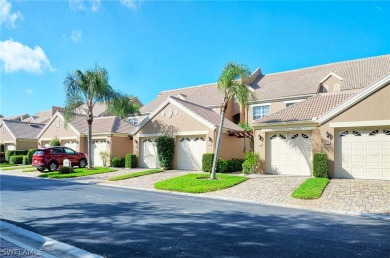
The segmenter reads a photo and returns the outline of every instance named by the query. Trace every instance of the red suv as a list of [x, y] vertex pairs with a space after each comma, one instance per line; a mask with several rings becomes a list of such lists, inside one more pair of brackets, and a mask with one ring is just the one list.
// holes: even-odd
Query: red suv
[[70, 160], [72, 166], [79, 166], [81, 169], [87, 165], [87, 154], [77, 152], [67, 147], [48, 147], [50, 148], [37, 149], [33, 155], [32, 160], [32, 166], [38, 168], [36, 169], [42, 172], [47, 168], [49, 171], [53, 171], [57, 170], [60, 165], [62, 165], [64, 160], [66, 159]]

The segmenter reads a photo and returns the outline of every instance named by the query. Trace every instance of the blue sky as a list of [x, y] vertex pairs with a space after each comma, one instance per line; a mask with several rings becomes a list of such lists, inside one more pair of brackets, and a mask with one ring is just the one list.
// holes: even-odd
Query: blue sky
[[131, 0], [111, 1], [98, 0], [72, 1], [22, 1], [0, 0], [0, 22], [1, 26], [0, 59], [1, 70], [0, 113], [5, 116], [27, 113], [32, 115], [39, 111], [50, 109], [52, 105], [64, 106], [63, 82], [67, 73], [77, 69], [84, 70], [94, 67], [95, 63], [107, 69], [110, 75], [110, 83], [115, 89], [137, 96], [144, 103], [151, 101], [160, 91], [212, 82], [216, 81], [225, 63], [230, 60], [248, 65], [251, 70], [260, 67], [264, 73], [276, 72], [333, 62], [386, 54], [390, 53], [390, 2], [358, 2], [344, 1], [318, 2], [210, 1], [135, 1]]

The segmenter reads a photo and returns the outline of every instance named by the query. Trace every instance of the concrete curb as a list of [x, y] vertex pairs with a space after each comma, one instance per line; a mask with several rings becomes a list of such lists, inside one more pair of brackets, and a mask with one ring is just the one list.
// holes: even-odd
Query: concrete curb
[[104, 183], [98, 183], [94, 185], [106, 186], [110, 187], [127, 189], [145, 191], [163, 193], [175, 195], [189, 196], [194, 197], [198, 197], [211, 199], [228, 201], [242, 203], [246, 203], [277, 207], [297, 209], [324, 213], [344, 215], [353, 216], [357, 216], [365, 218], [385, 220], [390, 220], [390, 216], [388, 216], [377, 214], [366, 213], [354, 211], [332, 210], [323, 209], [319, 208], [313, 208], [304, 206], [289, 204], [272, 203], [266, 202], [232, 198], [227, 197], [213, 196], [206, 195], [202, 194], [195, 194], [178, 192], [170, 191], [166, 191], [153, 189], [134, 187], [129, 187], [117, 185], [113, 185]]
[[43, 257], [51, 258], [56, 257], [64, 257], [71, 258], [75, 257], [82, 258], [102, 258], [104, 257], [94, 254], [90, 253], [84, 250], [78, 248], [35, 233], [4, 221], [0, 220], [0, 229], [1, 237], [6, 240], [20, 246], [24, 248], [27, 247], [27, 248], [32, 247], [37, 250], [43, 252]]

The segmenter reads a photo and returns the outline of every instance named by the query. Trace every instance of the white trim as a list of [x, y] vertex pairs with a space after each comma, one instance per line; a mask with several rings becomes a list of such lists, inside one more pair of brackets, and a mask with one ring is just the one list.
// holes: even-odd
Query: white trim
[[296, 121], [294, 122], [286, 122], [272, 123], [268, 123], [252, 124], [252, 127], [255, 128], [260, 129], [265, 128], [279, 128], [283, 127], [300, 126], [319, 126], [320, 124], [316, 121]]
[[138, 138], [142, 138], [155, 137], [163, 136], [166, 134], [162, 133], [154, 133], [150, 134], [139, 134]]
[[4, 119], [2, 123], [3, 125], [6, 129], [7, 129], [10, 134], [14, 139], [16, 141], [17, 140], [13, 133], [12, 132], [8, 127], [4, 121]]
[[102, 137], [104, 136], [98, 137], [93, 137], [93, 135], [91, 141], [96, 140], [107, 140], [107, 137]]
[[[47, 123], [45, 126], [40, 132], [37, 137], [38, 140], [50, 126], [53, 122], [54, 120], [55, 122], [56, 117], [60, 117], [63, 121], [64, 122], [65, 120], [61, 113], [58, 112], [58, 109], [55, 114], [52, 117]], [[68, 126], [79, 136], [80, 134], [72, 125], [69, 121]]]
[[39, 141], [50, 141], [53, 139], [51, 138], [40, 138]]
[[375, 120], [371, 121], [363, 121], [345, 122], [338, 122], [330, 123], [329, 126], [333, 128], [350, 127], [359, 127], [378, 126], [390, 126], [390, 120]]
[[314, 94], [299, 95], [283, 97], [273, 98], [268, 99], [260, 100], [249, 101], [250, 106], [251, 105], [256, 105], [251, 103], [259, 103], [264, 102], [264, 103], [272, 101], [271, 102], [271, 103], [278, 102], [282, 101], [286, 99], [294, 99], [301, 98], [306, 99], [308, 98], [316, 95], [316, 93], [312, 93]]
[[272, 104], [270, 103], [259, 103], [261, 104], [256, 104], [250, 105], [250, 107], [254, 107], [265, 106], [269, 106]]
[[9, 144], [10, 143], [16, 145], [15, 141], [6, 141], [2, 142], [5, 144]]
[[283, 127], [279, 128], [267, 128], [261, 129], [261, 131], [266, 132], [274, 132], [291, 131], [311, 131], [316, 130], [316, 127]]
[[182, 111], [196, 120], [197, 120], [211, 129], [215, 129], [215, 125], [212, 124], [206, 120], [202, 117], [193, 112], [174, 99], [170, 97], [167, 100], [160, 104], [158, 108], [157, 108], [150, 114], [133, 130], [131, 134], [134, 135], [139, 132], [142, 128], [166, 107], [167, 105], [172, 104], [181, 109]]
[[297, 100], [290, 100], [284, 101], [285, 104], [294, 103], [302, 102], [303, 101], [307, 99], [299, 99]]
[[333, 76], [334, 77], [342, 81], [343, 81], [343, 78], [332, 72], [329, 73], [329, 74], [322, 79], [319, 83], [321, 84], [327, 80], [329, 78]]
[[76, 136], [73, 136], [69, 137], [59, 137], [59, 140], [76, 140], [79, 138]]
[[183, 136], [198, 135], [208, 135], [209, 131], [190, 131], [186, 132], [179, 132], [172, 134], [175, 136]]
[[339, 105], [334, 108], [319, 118], [318, 121], [322, 124], [329, 120], [338, 115], [347, 109], [356, 104], [362, 100], [366, 97], [374, 93], [386, 85], [390, 82], [390, 75], [385, 76], [385, 77], [366, 88], [351, 98]]

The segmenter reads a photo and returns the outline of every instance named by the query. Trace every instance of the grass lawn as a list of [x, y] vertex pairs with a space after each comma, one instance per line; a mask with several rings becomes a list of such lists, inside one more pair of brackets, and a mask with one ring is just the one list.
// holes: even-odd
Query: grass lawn
[[225, 189], [246, 181], [248, 178], [240, 176], [236, 176], [223, 174], [217, 174], [217, 179], [213, 180], [209, 179], [210, 175], [208, 174], [187, 174], [179, 177], [168, 179], [158, 182], [154, 185], [156, 189], [173, 191], [193, 193], [201, 193], [215, 191]]
[[1, 170], [5, 171], [10, 170], [15, 170], [22, 169], [33, 168], [33, 167], [29, 165], [25, 165], [23, 166], [15, 166], [2, 168]]
[[87, 168], [75, 168], [73, 172], [74, 173], [64, 174], [60, 174], [58, 171], [54, 172], [42, 173], [44, 174], [39, 175], [39, 177], [50, 178], [54, 178], [58, 179], [65, 178], [71, 178], [87, 176], [97, 174], [106, 173], [115, 171], [117, 170], [103, 167], [98, 167], [100, 168], [94, 168], [90, 170]]
[[304, 182], [293, 192], [291, 196], [294, 198], [303, 199], [316, 199], [320, 198], [324, 190], [328, 184], [330, 180], [327, 178], [311, 178], [309, 179], [308, 179]]
[[12, 167], [17, 165], [6, 163], [0, 163], [0, 168], [7, 167]]
[[116, 181], [123, 180], [131, 178], [138, 177], [142, 176], [156, 173], [163, 172], [163, 170], [161, 169], [151, 169], [153, 170], [149, 170], [133, 173], [131, 173], [114, 177], [107, 179], [110, 181]]

